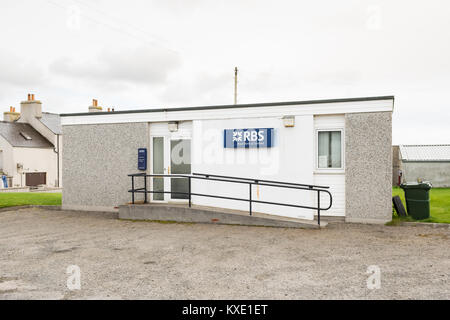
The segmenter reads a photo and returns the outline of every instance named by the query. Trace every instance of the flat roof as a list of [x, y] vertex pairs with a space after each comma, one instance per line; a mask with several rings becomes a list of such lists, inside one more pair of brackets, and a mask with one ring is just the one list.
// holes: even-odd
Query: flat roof
[[294, 101], [282, 102], [260, 103], [245, 104], [204, 106], [184, 107], [165, 108], [145, 109], [124, 110], [122, 111], [106, 112], [93, 112], [71, 113], [60, 114], [61, 117], [76, 116], [108, 115], [115, 114], [145, 113], [156, 112], [190, 111], [197, 110], [226, 109], [243, 108], [266, 107], [274, 106], [297, 105], [320, 104], [332, 103], [351, 102], [386, 100], [394, 100], [394, 96], [389, 96], [362, 97], [354, 98], [327, 99], [317, 100]]

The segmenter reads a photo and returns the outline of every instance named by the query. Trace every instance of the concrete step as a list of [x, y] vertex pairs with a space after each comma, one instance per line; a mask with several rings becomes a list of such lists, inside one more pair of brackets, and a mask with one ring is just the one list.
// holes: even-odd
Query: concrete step
[[119, 208], [119, 219], [132, 220], [174, 221], [179, 222], [205, 223], [256, 226], [291, 228], [317, 229], [326, 227], [327, 222], [323, 221], [318, 225], [317, 221], [286, 217], [256, 212], [255, 211], [251, 217], [248, 212], [214, 207], [210, 207], [194, 205], [190, 208], [184, 204], [172, 204], [133, 204], [121, 205]]

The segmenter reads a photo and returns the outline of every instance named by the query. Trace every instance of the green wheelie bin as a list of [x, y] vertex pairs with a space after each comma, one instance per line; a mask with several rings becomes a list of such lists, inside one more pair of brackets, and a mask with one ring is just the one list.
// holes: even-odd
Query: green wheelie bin
[[432, 188], [431, 183], [425, 182], [419, 183], [405, 183], [400, 186], [404, 190], [405, 196], [406, 204], [408, 215], [410, 215], [413, 219], [418, 220], [426, 219], [430, 217], [430, 209], [429, 190]]

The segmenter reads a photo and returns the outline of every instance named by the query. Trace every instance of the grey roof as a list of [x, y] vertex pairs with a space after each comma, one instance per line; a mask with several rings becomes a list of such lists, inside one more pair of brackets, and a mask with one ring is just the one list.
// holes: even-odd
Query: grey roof
[[405, 161], [450, 161], [450, 144], [444, 144], [440, 145], [400, 145], [401, 160]]
[[[43, 136], [27, 123], [10, 122], [0, 121], [0, 135], [4, 138], [14, 147], [44, 148], [54, 148], [53, 144], [50, 142]], [[31, 138], [32, 139], [27, 140], [21, 133], [22, 133]]]
[[[293, 105], [317, 104], [330, 103], [353, 102], [365, 101], [388, 100], [394, 100], [394, 96], [377, 96], [375, 97], [367, 97], [351, 98], [333, 99], [317, 100], [295, 101], [265, 103], [263, 103], [228, 105], [202, 106], [190, 107], [159, 108], [151, 109], [141, 109], [118, 111], [113, 112], [116, 114], [139, 113], [156, 112], [188, 111], [197, 110], [224, 109], [244, 108], [276, 106]], [[83, 112], [81, 113], [76, 113], [60, 114], [61, 117], [76, 116], [107, 115], [111, 115], [111, 113], [103, 112]]]
[[59, 114], [58, 114], [43, 112], [40, 121], [55, 134], [62, 134], [61, 123], [60, 117]]

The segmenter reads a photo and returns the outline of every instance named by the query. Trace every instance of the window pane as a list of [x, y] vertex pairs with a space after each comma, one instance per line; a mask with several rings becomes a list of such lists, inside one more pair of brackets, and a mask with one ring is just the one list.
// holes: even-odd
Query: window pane
[[164, 138], [162, 137], [153, 137], [153, 173], [158, 174], [163, 174], [164, 172]]
[[[191, 147], [190, 140], [186, 139], [180, 139], [176, 140], [171, 140], [171, 174], [191, 174]], [[189, 187], [187, 178], [171, 178], [171, 199], [187, 199], [190, 197], [186, 194], [182, 194], [176, 192], [188, 193], [188, 189]]]
[[180, 140], [171, 140], [171, 174], [187, 174], [191, 173], [191, 155], [190, 140], [184, 139], [183, 140], [179, 139]]
[[341, 131], [320, 131], [318, 134], [318, 168], [342, 168], [341, 140]]
[[[162, 192], [164, 191], [164, 178], [153, 178], [153, 191]], [[153, 193], [153, 199], [155, 200], [159, 200], [163, 201], [164, 199], [164, 193]]]
[[341, 132], [339, 131], [334, 131], [336, 132], [331, 132], [331, 167], [334, 168], [341, 168]]
[[329, 157], [329, 136], [328, 132], [319, 132], [318, 135], [318, 167], [321, 168], [326, 168], [328, 167]]
[[[153, 173], [158, 174], [164, 174], [164, 137], [153, 137]], [[164, 192], [164, 178], [153, 178], [153, 191]], [[164, 200], [164, 193], [153, 193], [153, 200]]]

